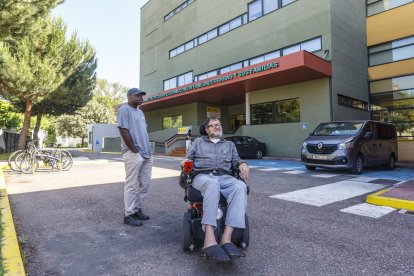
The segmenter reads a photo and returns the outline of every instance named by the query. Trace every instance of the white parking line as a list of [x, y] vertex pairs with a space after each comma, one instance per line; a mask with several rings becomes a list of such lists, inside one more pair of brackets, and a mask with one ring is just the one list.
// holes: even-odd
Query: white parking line
[[332, 174], [318, 174], [316, 175], [312, 175], [313, 177], [328, 178], [339, 176], [340, 175]]
[[351, 179], [354, 181], [364, 182], [368, 182], [372, 181], [376, 179], [379, 179], [377, 178], [363, 176], [359, 177], [358, 177]]
[[324, 205], [358, 196], [378, 190], [383, 189], [384, 185], [368, 183], [356, 181], [352, 179], [329, 184], [311, 188], [299, 190], [287, 193], [270, 196], [270, 197], [290, 201], [317, 206], [324, 206]]
[[396, 210], [396, 209], [390, 207], [384, 206], [378, 206], [365, 203], [360, 204], [356, 205], [340, 210], [343, 212], [359, 215], [364, 216], [375, 218], [379, 218]]
[[305, 171], [294, 170], [292, 171], [287, 171], [283, 173], [290, 174], [296, 174], [294, 175], [298, 174], [302, 174], [307, 172]]

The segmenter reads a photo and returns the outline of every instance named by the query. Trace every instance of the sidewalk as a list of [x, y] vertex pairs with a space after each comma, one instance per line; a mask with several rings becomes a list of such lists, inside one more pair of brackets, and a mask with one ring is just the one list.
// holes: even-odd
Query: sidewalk
[[378, 192], [368, 196], [367, 195], [366, 202], [371, 204], [392, 207], [398, 209], [405, 209], [410, 211], [414, 211], [414, 179], [405, 182], [393, 188], [382, 190]]

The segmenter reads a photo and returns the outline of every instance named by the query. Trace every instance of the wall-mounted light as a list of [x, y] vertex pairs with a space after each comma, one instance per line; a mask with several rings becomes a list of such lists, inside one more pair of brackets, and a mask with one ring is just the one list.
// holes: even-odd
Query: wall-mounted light
[[329, 53], [330, 52], [328, 48], [327, 50], [324, 51], [323, 59], [325, 59]]

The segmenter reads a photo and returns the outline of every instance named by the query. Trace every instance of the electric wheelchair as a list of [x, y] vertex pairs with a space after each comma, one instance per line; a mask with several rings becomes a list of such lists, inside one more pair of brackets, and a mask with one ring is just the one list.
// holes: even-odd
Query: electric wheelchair
[[[183, 217], [183, 230], [182, 249], [185, 251], [194, 251], [196, 244], [201, 244], [204, 240], [205, 234], [202, 228], [201, 222], [203, 214], [203, 199], [201, 192], [191, 186], [192, 178], [197, 174], [192, 169], [192, 163], [186, 163], [182, 169], [179, 181], [180, 186], [185, 189], [184, 201], [189, 203], [188, 208]], [[225, 197], [221, 193], [217, 215], [217, 226], [215, 230], [215, 234], [218, 244], [224, 231], [227, 209], [227, 202]], [[245, 229], [235, 228], [232, 234], [232, 242], [244, 249], [248, 247], [249, 243], [249, 226], [247, 214], [245, 216]], [[244, 181], [240, 176], [239, 168], [233, 168], [232, 175], [238, 179]], [[226, 173], [225, 171], [215, 170], [206, 170], [201, 172], [202, 173], [216, 172], [219, 173]], [[249, 188], [247, 185], [247, 195], [249, 192]]]

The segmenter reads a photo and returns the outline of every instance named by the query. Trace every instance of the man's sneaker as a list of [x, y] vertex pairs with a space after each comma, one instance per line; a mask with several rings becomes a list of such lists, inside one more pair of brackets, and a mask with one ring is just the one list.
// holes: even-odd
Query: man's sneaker
[[133, 215], [129, 215], [125, 217], [124, 218], [124, 224], [126, 224], [130, 226], [135, 227], [141, 226], [143, 225], [142, 221], [138, 219]]
[[149, 216], [144, 214], [140, 208], [135, 214], [134, 212], [134, 217], [139, 220], [148, 220], [149, 218]]

